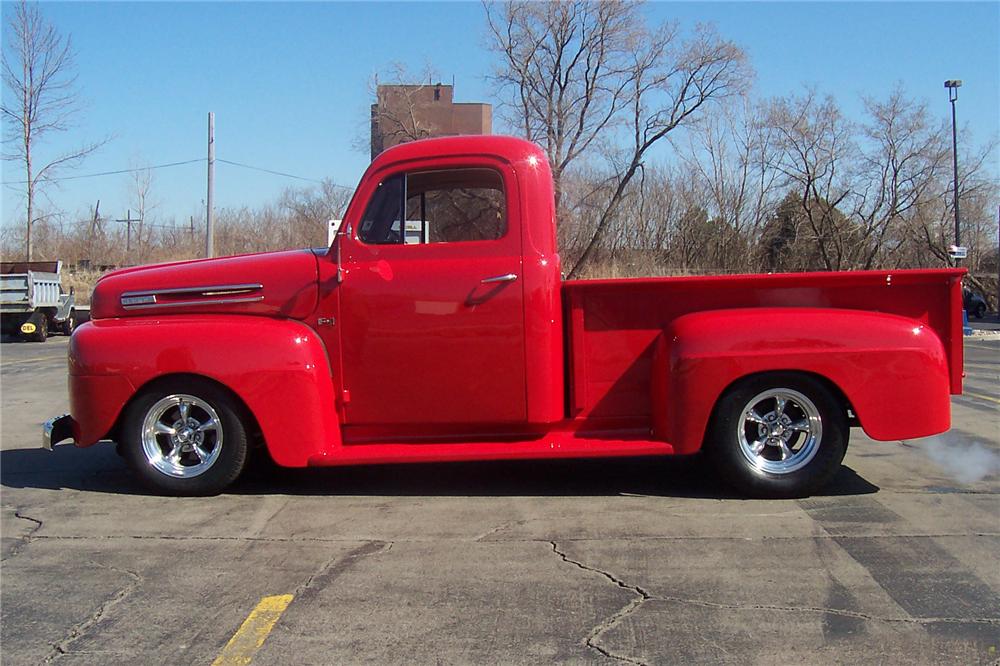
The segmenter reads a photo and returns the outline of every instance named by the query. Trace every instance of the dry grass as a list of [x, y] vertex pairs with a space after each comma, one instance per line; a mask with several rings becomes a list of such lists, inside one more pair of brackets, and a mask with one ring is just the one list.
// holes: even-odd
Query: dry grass
[[65, 292], [69, 292], [72, 288], [75, 298], [75, 303], [83, 305], [89, 305], [92, 291], [97, 281], [103, 273], [95, 270], [78, 270], [71, 273], [64, 270], [61, 276], [62, 288]]
[[[620, 278], [689, 276], [731, 274], [741, 272], [733, 269], [721, 268], [679, 267], [672, 264], [656, 253], [632, 252], [622, 252], [612, 257], [599, 257], [581, 270], [580, 277], [586, 279], [611, 279]], [[562, 269], [567, 272], [571, 266], [570, 262], [565, 262]]]

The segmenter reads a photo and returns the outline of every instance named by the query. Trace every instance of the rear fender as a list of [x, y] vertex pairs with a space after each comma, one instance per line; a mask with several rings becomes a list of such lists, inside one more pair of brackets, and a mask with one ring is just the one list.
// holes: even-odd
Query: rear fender
[[188, 316], [99, 320], [79, 326], [71, 339], [69, 358], [71, 411], [74, 421], [74, 440], [84, 447], [110, 435], [127, 402], [149, 382], [172, 374], [200, 375], [221, 383], [239, 397], [256, 418], [273, 460], [283, 466], [306, 466], [310, 457], [326, 455], [341, 444], [332, 374], [324, 345], [312, 329], [299, 321], [247, 316], [194, 315]]
[[933, 330], [913, 319], [883, 313], [836, 309], [792, 308], [755, 308], [698, 312], [678, 318], [666, 329], [657, 344], [652, 381], [655, 437], [672, 443], [678, 453], [693, 453], [701, 447], [714, 404], [731, 384], [745, 377], [768, 371], [793, 371], [813, 374], [830, 382], [843, 394], [865, 432], [873, 439], [883, 441], [921, 437], [943, 432], [950, 427], [949, 367], [942, 342]]

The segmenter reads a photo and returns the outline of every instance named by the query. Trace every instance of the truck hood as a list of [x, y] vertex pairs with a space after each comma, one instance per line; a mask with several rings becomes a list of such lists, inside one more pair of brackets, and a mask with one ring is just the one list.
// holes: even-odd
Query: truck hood
[[98, 282], [92, 296], [91, 319], [142, 316], [163, 316], [177, 314], [231, 313], [304, 319], [316, 308], [318, 295], [318, 268], [316, 255], [311, 250], [294, 250], [179, 262], [121, 269], [103, 276]]

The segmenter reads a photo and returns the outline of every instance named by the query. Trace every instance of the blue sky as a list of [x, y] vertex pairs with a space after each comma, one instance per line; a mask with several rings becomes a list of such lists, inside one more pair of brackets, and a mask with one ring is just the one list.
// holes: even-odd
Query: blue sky
[[[41, 9], [62, 33], [72, 35], [85, 114], [72, 131], [52, 138], [39, 149], [42, 157], [83, 142], [110, 136], [110, 141], [69, 176], [204, 158], [207, 111], [216, 112], [216, 157], [311, 178], [331, 177], [337, 183], [354, 186], [368, 162], [367, 154], [355, 149], [358, 137], [367, 138], [368, 80], [397, 61], [418, 72], [430, 63], [444, 82], [456, 81], [456, 100], [494, 102], [487, 76], [493, 60], [486, 47], [483, 7], [477, 2], [409, 3], [64, 3], [44, 2]], [[746, 49], [757, 75], [755, 94], [769, 96], [801, 92], [805, 84], [835, 96], [849, 116], [861, 113], [860, 95], [882, 95], [899, 82], [910, 97], [926, 100], [943, 120], [951, 113], [942, 81], [961, 77], [959, 119], [980, 143], [1000, 133], [1000, 3], [654, 2], [645, 7], [651, 21], [678, 20], [684, 28], [706, 21]], [[205, 164], [199, 163], [154, 171], [153, 199], [161, 203], [155, 214], [163, 222], [201, 214], [205, 192]], [[104, 216], [123, 216], [129, 204], [126, 175], [70, 180], [48, 190], [53, 204], [75, 217], [100, 198]], [[285, 187], [306, 183], [218, 163], [216, 174], [216, 202], [219, 207], [255, 206], [274, 200]], [[23, 217], [21, 196], [10, 187], [4, 187], [2, 222], [9, 225]], [[21, 180], [15, 163], [3, 163], [3, 181]], [[13, 5], [2, 3], [5, 22]]]

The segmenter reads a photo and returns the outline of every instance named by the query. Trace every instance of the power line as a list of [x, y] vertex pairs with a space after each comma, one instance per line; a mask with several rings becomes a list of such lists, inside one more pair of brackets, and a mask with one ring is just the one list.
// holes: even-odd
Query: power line
[[[143, 226], [146, 227], [162, 229], [168, 229], [181, 231], [181, 230], [185, 231], [188, 229], [187, 225], [169, 224], [160, 224], [145, 222], [143, 222]], [[127, 224], [129, 220], [114, 220], [102, 219], [101, 222], [113, 222]], [[133, 218], [130, 222], [135, 223], [143, 221], [141, 218]]]
[[[184, 165], [207, 161], [205, 157], [196, 159], [164, 164], [133, 168], [89, 174], [45, 179], [48, 182], [56, 182], [79, 179], [138, 172]], [[23, 185], [29, 182], [25, 180], [20, 181], [3, 181], [2, 185]]]
[[[96, 173], [44, 179], [48, 182], [57, 182], [131, 173], [172, 167], [204, 162], [208, 158], [198, 158], [189, 160], [149, 166], [101, 172]], [[216, 161], [234, 166], [294, 179], [321, 184], [328, 181], [288, 173], [224, 159], [216, 158]], [[19, 181], [3, 181], [2, 185], [8, 186], [15, 185], [25, 185], [29, 181], [21, 180]], [[332, 183], [334, 187], [350, 190], [354, 188], [343, 185]]]
[[[216, 161], [235, 166], [263, 172], [271, 174], [290, 178], [300, 180], [318, 183], [322, 183], [325, 181], [318, 179], [305, 177], [246, 164], [219, 158], [216, 158]], [[334, 184], [337, 187], [345, 187], [345, 186]]]

